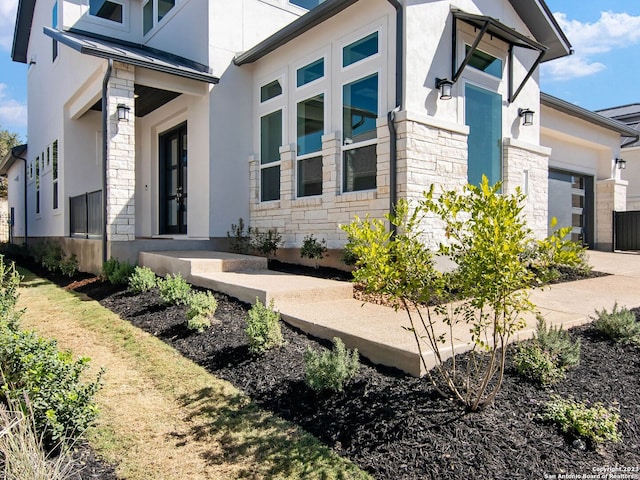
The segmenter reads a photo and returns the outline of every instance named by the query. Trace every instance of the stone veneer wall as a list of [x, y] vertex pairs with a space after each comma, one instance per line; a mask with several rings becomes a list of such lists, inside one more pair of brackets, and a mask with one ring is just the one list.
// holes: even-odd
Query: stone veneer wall
[[515, 193], [517, 186], [527, 195], [525, 207], [523, 211], [529, 227], [537, 238], [545, 238], [548, 233], [548, 166], [551, 149], [539, 146], [527, 144], [511, 138], [505, 138], [503, 145], [503, 192], [510, 194]]
[[613, 211], [625, 211], [626, 207], [626, 193], [628, 182], [613, 178], [596, 181], [596, 243], [595, 248], [598, 250], [610, 251], [613, 247]]
[[341, 192], [342, 161], [341, 140], [341, 132], [333, 132], [322, 136], [323, 178], [323, 194], [319, 196], [296, 198], [296, 144], [285, 145], [280, 148], [281, 168], [281, 182], [280, 201], [260, 202], [260, 165], [255, 157], [249, 157], [251, 190], [250, 207], [250, 226], [264, 231], [275, 228], [283, 235], [284, 247], [301, 247], [305, 236], [312, 234], [319, 239], [326, 239], [328, 248], [342, 248], [346, 242], [346, 234], [341, 230], [340, 225], [350, 223], [356, 215], [363, 217], [368, 214], [381, 219], [389, 210], [390, 159], [389, 152], [389, 135], [386, 118], [382, 117], [377, 119], [377, 189], [373, 191], [352, 192], [346, 193]]
[[[438, 121], [435, 119], [403, 110], [396, 115], [398, 138], [398, 197], [407, 199], [412, 203], [416, 203], [431, 186], [435, 185], [434, 193], [437, 197], [442, 190], [456, 190], [461, 191], [467, 182], [467, 170], [468, 152], [467, 139], [469, 130], [467, 126]], [[426, 217], [423, 227], [423, 236], [427, 245], [434, 248], [445, 239], [445, 230], [442, 222], [434, 217]]]
[[[109, 241], [130, 241], [135, 240], [135, 117], [134, 90], [134, 66], [114, 62], [112, 73], [108, 85], [108, 137], [107, 160], [107, 237]], [[118, 121], [117, 107], [120, 103], [130, 107], [130, 118], [128, 122]]]
[[635, 197], [628, 196], [626, 202], [626, 211], [636, 211], [640, 210], [640, 197], [633, 196]]

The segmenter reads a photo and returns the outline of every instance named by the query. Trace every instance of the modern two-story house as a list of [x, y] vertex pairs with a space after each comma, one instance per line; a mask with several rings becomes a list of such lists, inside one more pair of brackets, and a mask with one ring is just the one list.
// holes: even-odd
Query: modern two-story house
[[[492, 182], [502, 181], [505, 193], [520, 187], [527, 195], [526, 216], [536, 235], [546, 235], [553, 189], [562, 189], [561, 202], [572, 202], [576, 190], [598, 204], [616, 201], [626, 193], [614, 160], [619, 156], [620, 135], [634, 136], [632, 128], [545, 96], [540, 101], [539, 64], [570, 54], [571, 47], [543, 0], [233, 0], [20, 0], [12, 54], [14, 60], [28, 64], [28, 149], [21, 162], [11, 155], [0, 166], [10, 179], [10, 197], [27, 215], [15, 215], [14, 239], [60, 238], [69, 252], [77, 253], [83, 270], [96, 271], [109, 256], [135, 261], [140, 250], [224, 249], [231, 224], [242, 218], [257, 229], [277, 228], [289, 249], [299, 248], [306, 234], [326, 239], [331, 248], [341, 248], [347, 238], [339, 227], [357, 215], [384, 216], [400, 198], [415, 199], [432, 184], [448, 189], [479, 182], [483, 174]], [[606, 246], [611, 227], [608, 220], [572, 205], [568, 215], [582, 214], [575, 234], [593, 246]], [[591, 136], [583, 147], [597, 152], [588, 167], [551, 154]], [[425, 225], [428, 243], [441, 240], [443, 232], [436, 222]], [[580, 236], [591, 221], [588, 240]]]

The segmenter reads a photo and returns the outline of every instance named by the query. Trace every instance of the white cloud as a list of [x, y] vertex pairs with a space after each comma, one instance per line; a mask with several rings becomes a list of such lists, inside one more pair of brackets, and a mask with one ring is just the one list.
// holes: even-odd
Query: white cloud
[[18, 0], [0, 0], [0, 49], [3, 50], [10, 51], [12, 46], [14, 29], [15, 22], [18, 2]]
[[593, 57], [599, 58], [613, 50], [629, 47], [640, 43], [640, 16], [633, 16], [625, 13], [601, 12], [600, 18], [594, 23], [583, 23], [579, 21], [568, 19], [565, 13], [555, 13], [554, 16], [571, 43], [575, 51], [573, 55], [552, 61], [543, 65], [542, 70], [543, 77], [548, 80], [564, 80], [592, 75], [606, 69], [606, 66]]
[[6, 93], [7, 85], [0, 82], [0, 127], [10, 129], [23, 128], [27, 126], [27, 107], [26, 105], [15, 100], [7, 97]]

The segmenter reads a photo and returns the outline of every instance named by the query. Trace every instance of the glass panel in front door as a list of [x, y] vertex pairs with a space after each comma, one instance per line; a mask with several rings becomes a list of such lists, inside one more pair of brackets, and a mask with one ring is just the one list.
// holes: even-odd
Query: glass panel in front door
[[186, 183], [187, 175], [187, 140], [186, 124], [161, 136], [160, 140], [161, 148], [160, 168], [162, 177], [161, 182], [161, 233], [186, 233], [187, 223], [186, 200], [187, 187]]

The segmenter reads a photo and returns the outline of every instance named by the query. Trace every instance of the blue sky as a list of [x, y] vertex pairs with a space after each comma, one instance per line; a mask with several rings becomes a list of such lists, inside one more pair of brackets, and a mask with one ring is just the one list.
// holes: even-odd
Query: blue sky
[[[573, 46], [575, 54], [570, 57], [543, 64], [541, 76], [541, 88], [545, 92], [591, 110], [632, 103], [640, 103], [640, 89], [637, 77], [640, 72], [640, 3], [636, 0], [547, 0], [547, 4], [558, 20]], [[12, 62], [10, 56], [16, 9], [18, 0], [0, 0], [0, 128], [16, 132], [26, 141], [26, 65]]]

